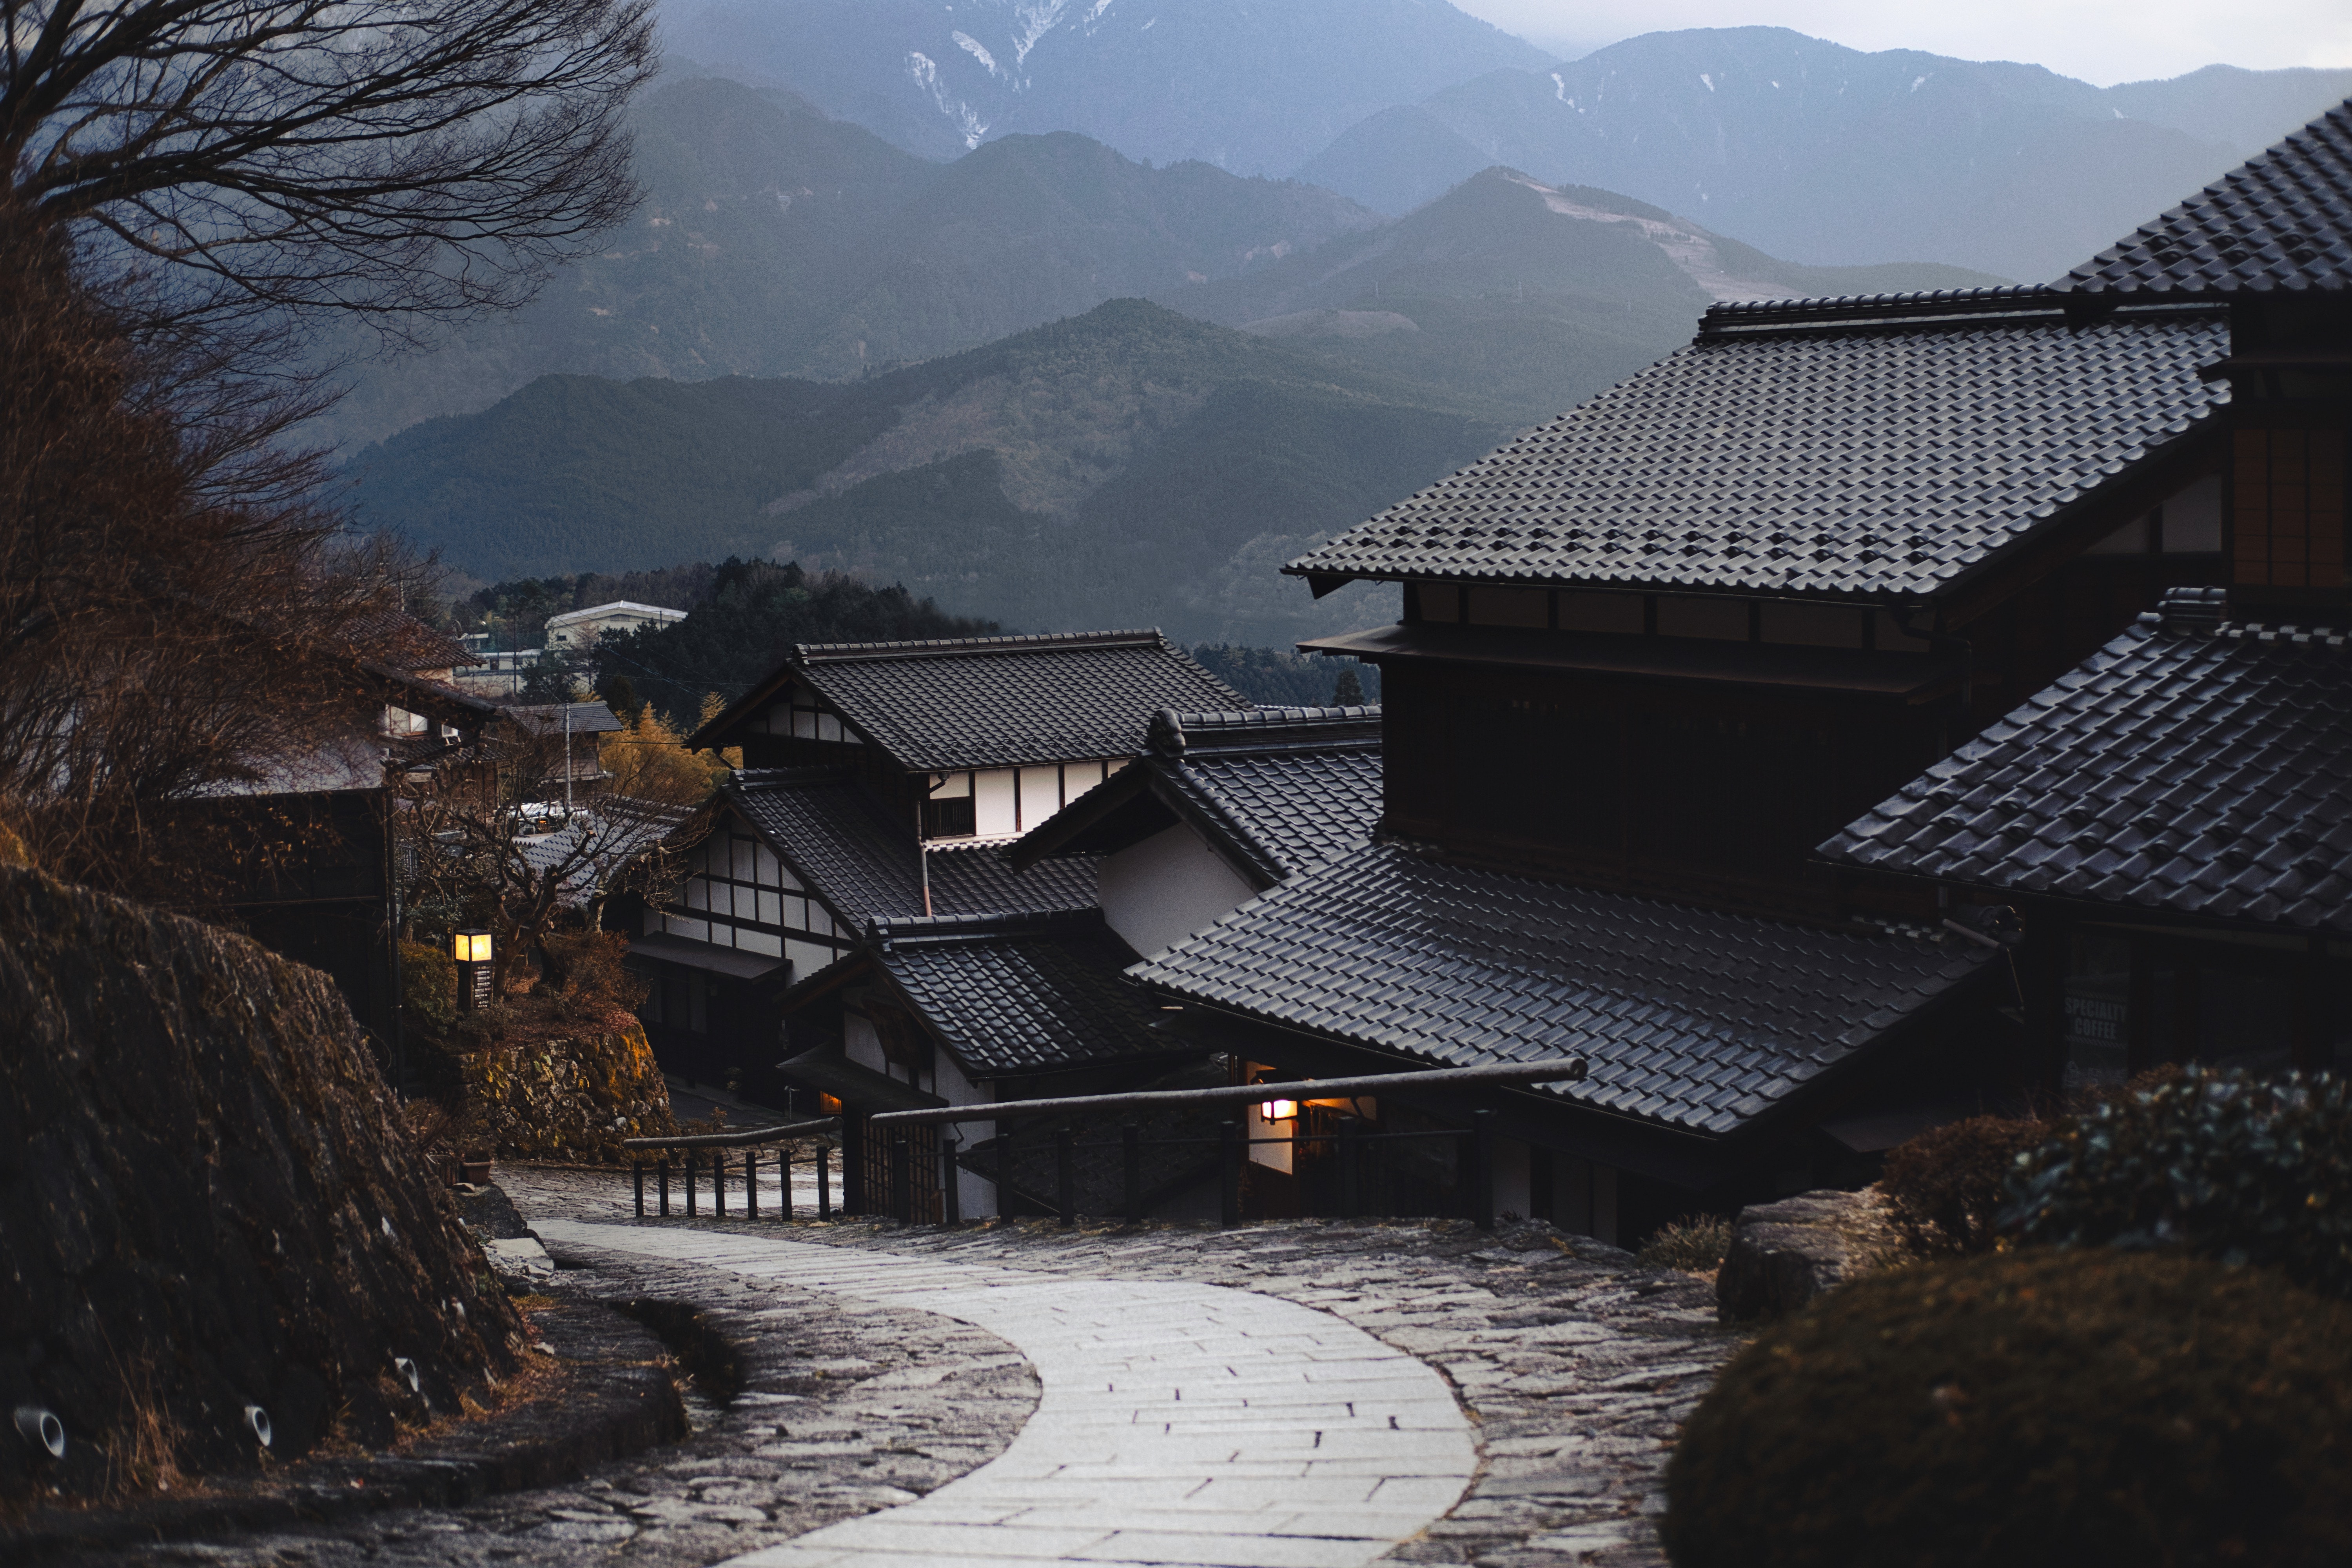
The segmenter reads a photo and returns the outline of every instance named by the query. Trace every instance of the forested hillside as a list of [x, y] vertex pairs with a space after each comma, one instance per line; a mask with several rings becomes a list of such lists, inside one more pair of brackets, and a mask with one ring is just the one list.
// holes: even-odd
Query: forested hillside
[[431, 420], [362, 452], [352, 467], [355, 503], [367, 524], [397, 528], [459, 569], [488, 579], [657, 566], [685, 556], [772, 558], [901, 584], [947, 610], [1030, 629], [1159, 624], [1181, 638], [1271, 644], [1393, 611], [1361, 612], [1348, 594], [1318, 603], [1275, 570], [1290, 555], [1483, 453], [1514, 428], [1509, 412], [1129, 300], [962, 354], [844, 384], [732, 378], [704, 382], [546, 377], [482, 415]]

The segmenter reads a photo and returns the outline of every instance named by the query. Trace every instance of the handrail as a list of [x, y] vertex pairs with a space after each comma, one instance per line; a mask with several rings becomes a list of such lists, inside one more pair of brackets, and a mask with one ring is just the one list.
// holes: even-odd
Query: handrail
[[683, 1149], [739, 1147], [773, 1142], [784, 1138], [835, 1131], [841, 1128], [841, 1118], [836, 1116], [761, 1129], [749, 1129], [739, 1132], [691, 1135], [664, 1138], [640, 1138], [623, 1140], [621, 1146], [628, 1150], [677, 1148]]
[[1327, 1079], [1307, 1079], [1193, 1089], [1146, 1091], [1025, 1100], [877, 1113], [866, 1119], [869, 1126], [878, 1127], [1008, 1120], [1069, 1110], [1102, 1110], [1149, 1107], [1243, 1103], [1285, 1098], [1307, 1099], [1344, 1098], [1438, 1087], [1582, 1080], [1587, 1064], [1580, 1058], [1565, 1058], [1545, 1062], [1492, 1065], [1464, 1068], [1444, 1068]]

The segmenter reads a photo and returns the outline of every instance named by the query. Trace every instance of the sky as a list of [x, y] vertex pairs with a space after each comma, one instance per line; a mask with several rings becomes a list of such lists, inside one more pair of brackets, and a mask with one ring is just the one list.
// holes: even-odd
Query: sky
[[1454, 0], [1460, 8], [1547, 47], [1579, 52], [1645, 32], [1698, 27], [1779, 26], [1867, 51], [1906, 47], [1967, 59], [2024, 61], [2101, 85], [2176, 76], [2215, 62], [2262, 69], [2295, 66], [2352, 67], [2352, 0]]

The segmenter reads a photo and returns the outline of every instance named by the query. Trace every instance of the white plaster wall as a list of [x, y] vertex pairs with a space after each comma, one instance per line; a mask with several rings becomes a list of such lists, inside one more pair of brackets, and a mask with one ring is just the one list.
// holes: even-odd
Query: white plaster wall
[[[951, 1057], [943, 1051], [935, 1055], [933, 1091], [952, 1106], [992, 1104], [995, 1097], [992, 1087], [972, 1084]], [[959, 1166], [957, 1170], [959, 1212], [966, 1218], [991, 1216], [997, 1213], [994, 1183]], [[942, 1138], [954, 1137], [959, 1147], [967, 1149], [995, 1135], [994, 1122], [967, 1122], [942, 1127]]]
[[1139, 953], [1150, 956], [1196, 932], [1255, 895], [1255, 889], [1227, 865], [1190, 826], [1180, 823], [1105, 858], [1098, 873], [1098, 897], [1108, 924]]
[[978, 773], [975, 805], [976, 835], [984, 837], [1013, 836], [1018, 831], [1015, 775], [1013, 769], [990, 769]]

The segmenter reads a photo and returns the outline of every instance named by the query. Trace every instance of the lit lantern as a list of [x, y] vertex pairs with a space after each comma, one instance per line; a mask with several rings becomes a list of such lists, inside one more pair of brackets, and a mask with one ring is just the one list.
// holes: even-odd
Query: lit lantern
[[460, 968], [459, 1003], [462, 1008], [471, 1012], [489, 1004], [491, 997], [491, 963], [493, 955], [493, 937], [488, 930], [475, 929], [457, 931], [452, 938], [452, 955]]
[[1298, 1102], [1292, 1100], [1276, 1100], [1261, 1103], [1260, 1111], [1262, 1120], [1269, 1123], [1277, 1121], [1294, 1120], [1297, 1115]]

